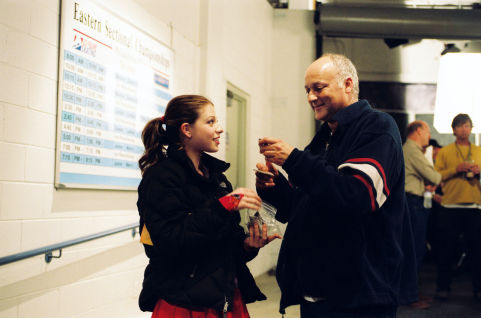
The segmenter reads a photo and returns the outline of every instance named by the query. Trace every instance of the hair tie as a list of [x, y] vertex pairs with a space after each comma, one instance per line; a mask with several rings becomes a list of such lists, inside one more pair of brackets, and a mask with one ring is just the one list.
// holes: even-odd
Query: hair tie
[[165, 124], [165, 116], [162, 116], [160, 119], [161, 123], [164, 124]]

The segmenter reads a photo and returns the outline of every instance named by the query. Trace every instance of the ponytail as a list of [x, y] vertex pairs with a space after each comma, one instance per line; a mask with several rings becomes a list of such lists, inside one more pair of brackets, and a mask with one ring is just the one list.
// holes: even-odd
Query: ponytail
[[144, 153], [139, 160], [139, 167], [142, 173], [143, 174], [150, 167], [154, 165], [162, 159], [166, 157], [166, 146], [168, 143], [166, 134], [166, 130], [164, 129], [163, 124], [162, 118], [158, 117], [151, 120], [147, 123], [142, 132], [142, 136], [141, 136], [145, 149]]

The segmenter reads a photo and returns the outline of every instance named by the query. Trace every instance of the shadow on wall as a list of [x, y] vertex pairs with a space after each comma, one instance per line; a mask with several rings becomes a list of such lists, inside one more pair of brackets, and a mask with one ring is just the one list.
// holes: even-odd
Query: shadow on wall
[[143, 254], [143, 250], [137, 240], [127, 244], [109, 249], [78, 261], [49, 271], [33, 277], [4, 286], [0, 287], [0, 294], [2, 299], [0, 301], [0, 312], [40, 296], [51, 291], [56, 288], [78, 282], [85, 278], [109, 267], [130, 259], [139, 254]]

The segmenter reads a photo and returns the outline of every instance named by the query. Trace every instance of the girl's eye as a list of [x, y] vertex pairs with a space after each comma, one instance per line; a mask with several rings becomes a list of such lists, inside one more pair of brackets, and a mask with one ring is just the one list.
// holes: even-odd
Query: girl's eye
[[209, 126], [210, 125], [213, 125], [215, 122], [216, 121], [212, 119], [208, 121]]

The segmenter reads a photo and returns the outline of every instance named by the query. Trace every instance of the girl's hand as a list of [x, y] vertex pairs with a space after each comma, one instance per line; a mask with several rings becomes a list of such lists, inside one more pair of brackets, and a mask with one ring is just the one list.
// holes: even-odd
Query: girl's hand
[[226, 210], [231, 211], [237, 211], [241, 209], [245, 209], [260, 210], [262, 201], [261, 199], [254, 190], [249, 189], [245, 188], [238, 188], [219, 199], [220, 203], [223, 205]]
[[237, 194], [241, 194], [242, 196], [237, 207], [236, 206], [235, 210], [238, 210], [246, 208], [258, 211], [261, 207], [262, 200], [261, 199], [254, 190], [246, 188], [238, 188], [231, 193], [229, 195]]
[[256, 222], [254, 225], [249, 227], [249, 235], [244, 241], [244, 248], [246, 251], [250, 251], [254, 249], [258, 249], [263, 247], [269, 243], [273, 240], [277, 238], [281, 239], [282, 237], [277, 233], [268, 237], [267, 232], [267, 225], [263, 223], [262, 232], [260, 232], [259, 227]]

